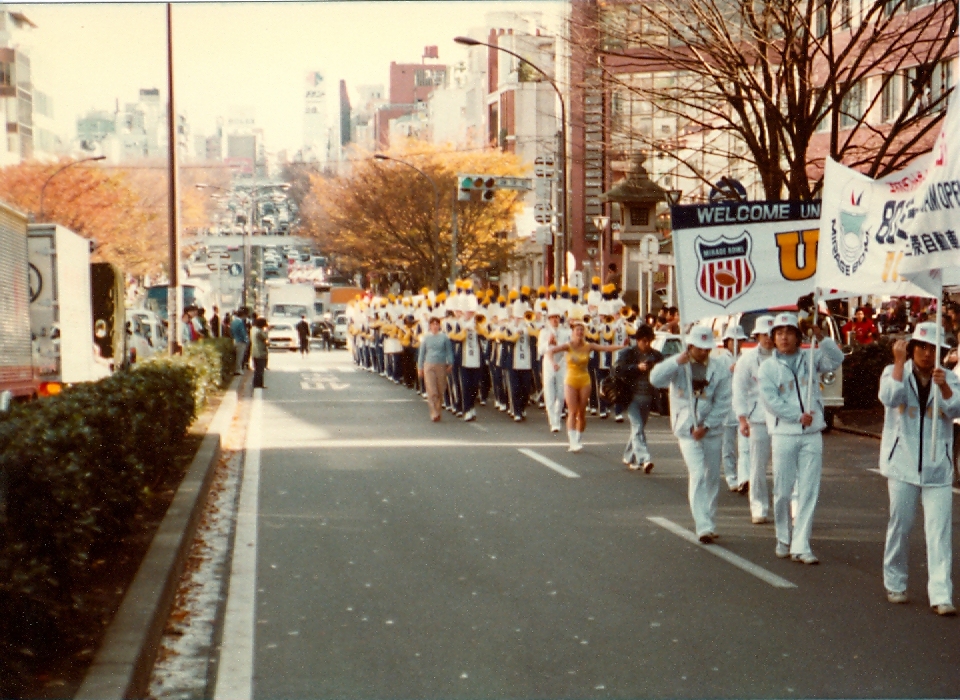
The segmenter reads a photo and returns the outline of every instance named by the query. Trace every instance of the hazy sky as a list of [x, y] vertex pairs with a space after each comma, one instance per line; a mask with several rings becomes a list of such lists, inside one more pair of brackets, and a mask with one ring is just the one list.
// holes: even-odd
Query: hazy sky
[[[306, 72], [319, 70], [326, 79], [328, 95], [335, 95], [339, 79], [346, 79], [349, 90], [363, 84], [388, 84], [389, 62], [420, 62], [424, 46], [438, 45], [440, 63], [452, 64], [465, 58], [466, 49], [453, 43], [452, 38], [484, 25], [486, 13], [497, 11], [541, 12], [547, 28], [557, 32], [564, 3], [549, 0], [517, 2], [406, 2], [334, 2], [183, 3], [173, 5], [175, 88], [178, 111], [186, 113], [194, 133], [212, 133], [217, 115], [226, 117], [231, 106], [254, 106], [258, 125], [264, 128], [267, 151], [300, 148]], [[37, 26], [28, 39], [35, 87], [53, 97], [56, 122], [62, 138], [73, 139], [77, 116], [91, 109], [112, 109], [116, 103], [136, 102], [140, 88], [158, 88], [166, 96], [166, 12], [164, 4], [16, 4]]]

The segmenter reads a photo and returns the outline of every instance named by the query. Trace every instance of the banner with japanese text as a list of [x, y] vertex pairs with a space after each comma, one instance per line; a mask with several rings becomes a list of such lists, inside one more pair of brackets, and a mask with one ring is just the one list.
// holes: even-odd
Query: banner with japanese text
[[820, 201], [800, 202], [760, 201], [756, 202], [725, 202], [697, 205], [672, 206], [673, 239], [680, 317], [684, 325], [714, 316], [795, 304], [799, 298], [814, 291], [821, 207]]

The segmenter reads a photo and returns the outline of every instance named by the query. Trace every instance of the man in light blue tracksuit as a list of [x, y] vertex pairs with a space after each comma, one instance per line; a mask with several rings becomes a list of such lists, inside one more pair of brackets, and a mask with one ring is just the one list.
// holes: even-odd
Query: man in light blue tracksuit
[[[890, 509], [884, 556], [883, 575], [888, 600], [892, 603], [906, 603], [909, 542], [918, 500], [922, 500], [927, 553], [928, 597], [932, 610], [939, 615], [956, 615], [956, 609], [952, 603], [952, 489], [953, 419], [960, 417], [960, 382], [956, 375], [936, 367], [936, 323], [919, 323], [909, 342], [898, 340], [893, 347], [894, 363], [886, 367], [881, 377], [879, 397], [886, 409], [879, 464], [881, 473], [888, 478]], [[933, 435], [935, 394], [938, 390], [939, 396], [936, 445], [932, 445]]]
[[[759, 371], [760, 396], [766, 411], [767, 428], [770, 435], [773, 463], [774, 498], [773, 503], [777, 542], [775, 552], [778, 558], [791, 557], [794, 561], [806, 564], [820, 563], [809, 546], [813, 520], [818, 497], [822, 470], [824, 417], [819, 375], [836, 369], [843, 363], [843, 353], [831, 338], [823, 338], [820, 328], [813, 328], [821, 342], [811, 361], [810, 352], [801, 349], [801, 334], [796, 314], [782, 313], [775, 317], [772, 331], [775, 347], [772, 358], [761, 364]], [[795, 484], [797, 489], [797, 510], [795, 520], [791, 523], [791, 495]], [[812, 392], [807, 393], [813, 371]]]
[[712, 330], [705, 326], [694, 326], [686, 337], [687, 349], [654, 366], [650, 373], [650, 383], [660, 389], [669, 386], [671, 423], [689, 473], [688, 497], [698, 537], [701, 543], [710, 544], [717, 537], [716, 516], [720, 477], [723, 428], [731, 409], [731, 376], [728, 362], [710, 360], [710, 354], [715, 345]]
[[771, 333], [774, 320], [773, 315], [761, 315], [756, 320], [752, 334], [757, 340], [757, 346], [745, 351], [736, 365], [733, 376], [733, 408], [739, 422], [741, 434], [749, 439], [749, 498], [752, 524], [767, 524], [769, 517], [769, 489], [767, 481], [767, 470], [771, 457], [771, 443], [766, 424], [766, 414], [759, 396], [759, 370], [762, 364], [773, 356], [774, 347]]

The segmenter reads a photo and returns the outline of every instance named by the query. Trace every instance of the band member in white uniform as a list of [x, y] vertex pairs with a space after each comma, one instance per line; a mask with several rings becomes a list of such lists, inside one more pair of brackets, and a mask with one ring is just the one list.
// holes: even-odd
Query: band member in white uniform
[[[777, 541], [775, 552], [778, 558], [791, 557], [793, 561], [808, 564], [820, 563], [811, 548], [810, 539], [821, 479], [823, 450], [822, 432], [825, 427], [819, 374], [836, 370], [843, 362], [843, 353], [831, 338], [822, 338], [810, 365], [810, 352], [801, 349], [801, 335], [796, 314], [782, 313], [776, 316], [772, 331], [775, 347], [773, 357], [761, 365], [759, 372], [760, 395], [767, 413], [767, 425], [771, 438], [774, 490], [774, 513]], [[791, 495], [795, 484], [797, 488], [796, 517], [791, 521]], [[812, 392], [808, 397], [811, 373], [813, 373]], [[820, 339], [822, 331], [814, 326], [814, 332]]]
[[569, 342], [570, 336], [569, 330], [561, 325], [562, 312], [556, 302], [552, 300], [548, 302], [547, 317], [547, 324], [540, 332], [537, 347], [541, 360], [544, 391], [544, 401], [551, 432], [558, 433], [562, 428], [562, 413], [564, 401], [564, 383], [566, 367], [566, 358], [564, 353], [550, 354], [549, 349]]
[[689, 473], [688, 497], [698, 537], [701, 543], [711, 544], [717, 536], [716, 519], [721, 464], [722, 431], [731, 407], [731, 377], [728, 363], [710, 361], [710, 353], [714, 346], [713, 330], [705, 326], [694, 326], [686, 338], [686, 351], [673, 356], [654, 366], [649, 376], [654, 387], [670, 389], [671, 423]]
[[757, 317], [752, 333], [757, 341], [757, 346], [746, 350], [737, 363], [733, 377], [733, 408], [739, 422], [740, 434], [749, 440], [749, 499], [752, 524], [763, 524], [769, 521], [770, 498], [767, 471], [771, 458], [771, 444], [766, 425], [766, 413], [759, 395], [759, 371], [761, 364], [771, 357], [774, 347], [771, 335], [774, 319], [770, 314]]
[[[730, 491], [746, 495], [749, 488], [749, 442], [747, 437], [740, 434], [738, 416], [732, 409], [727, 417], [723, 432], [722, 463], [722, 472]], [[717, 360], [727, 362], [732, 374], [740, 355], [742, 341], [748, 339], [741, 326], [730, 323], [722, 336], [723, 347], [715, 349], [713, 353]]]
[[[930, 607], [938, 615], [951, 616], [957, 614], [952, 599], [952, 490], [953, 420], [960, 417], [960, 381], [955, 374], [936, 367], [936, 323], [918, 323], [909, 342], [900, 339], [893, 346], [894, 363], [883, 370], [878, 397], [886, 408], [879, 463], [881, 473], [887, 477], [890, 506], [883, 565], [883, 577], [888, 601], [892, 603], [908, 603], [907, 585], [910, 537], [919, 499], [923, 506], [928, 578], [927, 590]], [[935, 392], [939, 392], [939, 410], [936, 416], [937, 440], [935, 446], [930, 444], [933, 439]]]

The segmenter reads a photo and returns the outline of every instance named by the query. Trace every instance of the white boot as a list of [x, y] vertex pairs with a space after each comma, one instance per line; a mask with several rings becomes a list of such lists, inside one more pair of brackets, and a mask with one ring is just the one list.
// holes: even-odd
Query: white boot
[[576, 449], [577, 441], [576, 436], [576, 431], [569, 429], [567, 431], [569, 444], [568, 449], [569, 452], [574, 452]]
[[582, 451], [583, 447], [581, 440], [582, 431], [569, 431], [572, 433], [571, 438], [571, 445], [569, 448], [569, 452], [578, 452]]

